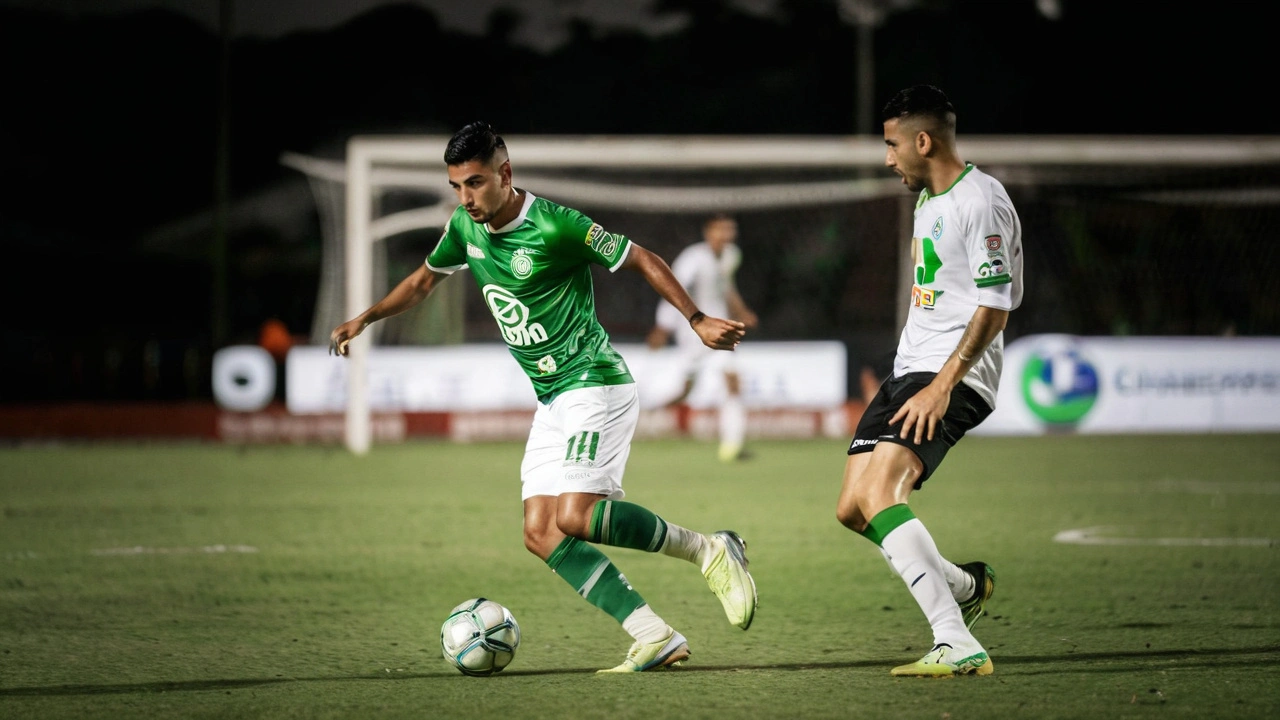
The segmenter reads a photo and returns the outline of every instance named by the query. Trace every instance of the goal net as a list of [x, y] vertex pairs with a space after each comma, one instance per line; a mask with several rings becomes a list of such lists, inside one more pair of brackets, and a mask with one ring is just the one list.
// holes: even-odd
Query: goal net
[[[842, 340], [849, 350], [850, 395], [861, 395], [858, 377], [882, 378], [892, 357], [910, 293], [908, 243], [915, 197], [884, 166], [884, 144], [873, 137], [616, 137], [506, 136], [517, 187], [580, 210], [607, 228], [624, 234], [670, 261], [682, 247], [698, 240], [703, 217], [724, 210], [738, 217], [744, 261], [738, 287], [762, 320], [753, 340]], [[961, 138], [961, 155], [1005, 183], [1022, 220], [1028, 282], [1023, 307], [1011, 315], [1006, 337], [1045, 332], [1102, 335], [1280, 334], [1278, 259], [1268, 232], [1280, 218], [1280, 137], [981, 137]], [[344, 162], [288, 154], [282, 161], [306, 174], [313, 184], [325, 231], [321, 278], [311, 335], [313, 344], [325, 345], [331, 328], [362, 311], [424, 260], [456, 204], [442, 159], [448, 136], [361, 136], [350, 139]], [[374, 325], [353, 343], [347, 366], [346, 445], [357, 454], [367, 451], [371, 440], [366, 351], [369, 345], [428, 345], [499, 341], [498, 329], [467, 282], [446, 283], [415, 310]], [[617, 341], [640, 341], [652, 323], [657, 297], [637, 275], [614, 276], [596, 301], [601, 321]]]

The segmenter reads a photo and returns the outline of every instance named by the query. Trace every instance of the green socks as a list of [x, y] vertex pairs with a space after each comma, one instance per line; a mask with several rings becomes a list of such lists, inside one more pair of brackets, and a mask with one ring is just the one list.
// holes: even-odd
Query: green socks
[[667, 523], [649, 510], [639, 505], [622, 501], [602, 500], [594, 505], [587, 541], [655, 553], [662, 548], [668, 529]]
[[646, 604], [644, 600], [604, 554], [591, 545], [572, 537], [566, 537], [556, 548], [546, 561], [549, 567], [573, 587], [584, 599], [622, 623], [638, 608]]

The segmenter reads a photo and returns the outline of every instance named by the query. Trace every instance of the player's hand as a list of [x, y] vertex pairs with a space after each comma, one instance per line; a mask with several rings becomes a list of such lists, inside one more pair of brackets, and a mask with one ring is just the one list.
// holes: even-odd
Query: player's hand
[[332, 331], [330, 338], [329, 354], [344, 357], [349, 355], [349, 342], [360, 333], [369, 325], [357, 319], [348, 321], [340, 325]]
[[911, 435], [915, 444], [920, 445], [924, 439], [933, 440], [936, 432], [940, 426], [949, 406], [950, 391], [931, 383], [906, 401], [889, 421], [890, 426], [902, 420], [901, 439], [908, 439]]
[[691, 326], [706, 346], [717, 350], [734, 350], [745, 335], [746, 328], [744, 323], [710, 316], [704, 316]]

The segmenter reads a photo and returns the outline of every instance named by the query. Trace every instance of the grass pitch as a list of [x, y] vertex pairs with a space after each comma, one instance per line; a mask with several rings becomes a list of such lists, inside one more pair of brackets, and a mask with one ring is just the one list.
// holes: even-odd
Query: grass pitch
[[[1280, 715], [1280, 530], [1280, 436], [965, 438], [911, 505], [953, 561], [986, 560], [999, 575], [989, 613], [974, 629], [995, 660], [995, 675], [937, 680], [889, 677], [890, 667], [916, 659], [930, 648], [930, 630], [911, 597], [874, 548], [833, 519], [846, 445], [840, 440], [756, 442], [754, 458], [728, 467], [715, 461], [714, 445], [692, 441], [642, 441], [634, 446], [625, 485], [629, 498], [675, 523], [707, 532], [732, 527], [745, 537], [762, 601], [754, 624], [746, 633], [729, 625], [695, 567], [664, 556], [606, 547], [606, 551], [655, 610], [689, 638], [693, 655], [681, 669], [633, 676], [597, 676], [593, 671], [619, 663], [631, 641], [613, 620], [584, 602], [521, 545], [518, 443], [460, 445], [432, 442], [380, 447], [361, 459], [338, 448], [180, 445], [90, 445], [0, 449], [0, 715], [6, 718], [682, 718], [1268, 718]], [[508, 670], [489, 678], [464, 677], [439, 657], [438, 628], [450, 608], [474, 595], [490, 597], [511, 608], [523, 629], [522, 645]]]

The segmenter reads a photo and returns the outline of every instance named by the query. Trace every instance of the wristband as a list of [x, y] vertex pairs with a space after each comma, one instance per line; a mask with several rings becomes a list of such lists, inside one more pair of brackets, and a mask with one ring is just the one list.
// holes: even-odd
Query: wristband
[[704, 313], [700, 311], [697, 311], [689, 317], [688, 321], [691, 326], [695, 325], [699, 321], [705, 317]]

